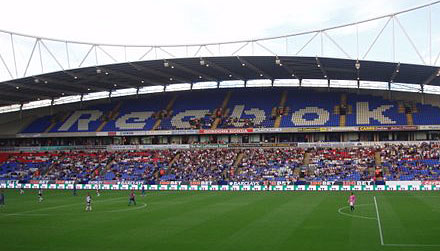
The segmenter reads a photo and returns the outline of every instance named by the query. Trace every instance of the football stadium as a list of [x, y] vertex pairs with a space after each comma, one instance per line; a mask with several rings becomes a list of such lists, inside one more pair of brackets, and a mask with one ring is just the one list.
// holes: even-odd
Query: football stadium
[[375, 9], [369, 17], [339, 18], [334, 25], [281, 34], [264, 33], [260, 37], [216, 42], [145, 44], [98, 43], [48, 37], [0, 29], [0, 234], [2, 250], [368, 250], [440, 250], [440, 20], [440, 1], [402, 1], [398, 7], [387, 14]]

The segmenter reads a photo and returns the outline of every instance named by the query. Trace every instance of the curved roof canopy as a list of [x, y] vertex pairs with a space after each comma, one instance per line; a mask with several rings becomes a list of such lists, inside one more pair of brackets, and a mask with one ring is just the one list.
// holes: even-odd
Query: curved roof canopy
[[[12, 80], [0, 83], [0, 104], [4, 105], [25, 103], [45, 99], [56, 99], [64, 96], [79, 95], [103, 91], [113, 93], [120, 89], [134, 88], [134, 94], [141, 88], [151, 86], [166, 86], [182, 83], [217, 82], [236, 80], [245, 81], [263, 79], [272, 81], [279, 79], [297, 81], [318, 79], [329, 80], [349, 80], [356, 82], [374, 81], [399, 85], [404, 87], [413, 86], [408, 84], [415, 84], [416, 91], [423, 92], [425, 86], [440, 86], [440, 71], [438, 67], [431, 66], [369, 61], [312, 57], [247, 56], [243, 57], [232, 56], [229, 57], [190, 58], [144, 61], [98, 66], [57, 72]], [[362, 88], [362, 84], [356, 86]]]

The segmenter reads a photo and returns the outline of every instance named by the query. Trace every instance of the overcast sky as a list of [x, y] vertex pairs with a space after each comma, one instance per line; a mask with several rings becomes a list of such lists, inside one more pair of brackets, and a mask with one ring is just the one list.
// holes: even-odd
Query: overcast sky
[[319, 28], [356, 21], [390, 13], [429, 2], [420, 0], [311, 0], [307, 1], [281, 0], [260, 1], [254, 0], [137, 0], [118, 1], [114, 0], [76, 0], [72, 1], [52, 0], [2, 0], [0, 15], [0, 29], [37, 35], [70, 40], [76, 40], [99, 43], [136, 44], [173, 44], [236, 40], [262, 37], [289, 33]]
[[[76, 0], [72, 1], [52, 0], [2, 0], [0, 11], [0, 30], [71, 41], [79, 41], [99, 44], [152, 45], [194, 44], [255, 39], [321, 29], [354, 22], [389, 14], [432, 2], [428, 0], [268, 0], [263, 1], [251, 0], [129, 0], [125, 1], [107, 0]], [[336, 30], [327, 31], [326, 35], [317, 36], [307, 44], [314, 34], [292, 37], [287, 40], [280, 39], [263, 41], [243, 47], [239, 44], [222, 46], [222, 52], [216, 55], [288, 55], [332, 57], [353, 58], [372, 60], [424, 64], [433, 64], [440, 55], [440, 10], [440, 3], [431, 8], [432, 38], [432, 50], [429, 50], [429, 7], [398, 16], [394, 23], [390, 22], [385, 26], [389, 18]], [[13, 44], [10, 34], [0, 32], [0, 55], [8, 67], [0, 63], [0, 80], [26, 76], [61, 70], [58, 63], [62, 64], [64, 69], [127, 61], [147, 60], [174, 57], [195, 56], [193, 57], [213, 56], [212, 51], [220, 51], [220, 45], [199, 49], [197, 45], [193, 47], [167, 48], [151, 52], [150, 48], [128, 48], [125, 52], [123, 47], [105, 48], [113, 57], [107, 56], [100, 48], [90, 54], [91, 45], [68, 44], [69, 56], [63, 43], [53, 43], [43, 39], [44, 45], [35, 46], [35, 39], [13, 36]], [[57, 58], [57, 63], [44, 47], [46, 45]], [[375, 38], [383, 28], [383, 34], [374, 42]], [[32, 54], [33, 47], [37, 53]], [[13, 53], [11, 43], [15, 49]]]

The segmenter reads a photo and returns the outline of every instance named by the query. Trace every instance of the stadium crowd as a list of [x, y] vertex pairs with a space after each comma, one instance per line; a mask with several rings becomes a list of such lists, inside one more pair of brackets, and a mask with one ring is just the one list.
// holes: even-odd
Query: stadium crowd
[[10, 153], [6, 158], [4, 153], [0, 162], [0, 179], [27, 180], [57, 180], [94, 181], [112, 180], [121, 181], [143, 181], [147, 182], [172, 181], [197, 182], [204, 181], [214, 182], [223, 181], [235, 181], [239, 182], [252, 181], [258, 182], [273, 181], [281, 181], [292, 182], [300, 180], [309, 181], [370, 181], [377, 178], [376, 171], [383, 170], [383, 180], [437, 180], [440, 175], [440, 146], [435, 144], [422, 144], [420, 145], [387, 145], [380, 147], [359, 147], [332, 149], [326, 148], [311, 148], [307, 149], [299, 148], [218, 148], [165, 150], [121, 151], [112, 152], [106, 151], [64, 151], [42, 152]]

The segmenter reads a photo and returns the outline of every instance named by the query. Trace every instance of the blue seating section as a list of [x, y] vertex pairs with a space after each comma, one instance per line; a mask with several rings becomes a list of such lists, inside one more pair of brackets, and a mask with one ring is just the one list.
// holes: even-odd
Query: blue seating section
[[33, 172], [37, 170], [37, 169], [42, 170], [46, 169], [50, 166], [52, 162], [48, 161], [44, 162], [31, 162], [27, 163], [15, 162], [4, 163], [0, 165], [0, 180], [16, 180], [20, 179], [23, 180], [27, 180], [31, 179]]
[[[367, 125], [377, 126], [384, 125], [407, 125], [407, 121], [405, 113], [398, 113], [398, 106], [397, 102], [386, 100], [380, 97], [362, 95], [349, 94], [347, 97], [347, 104], [352, 107], [352, 114], [347, 114], [346, 119], [346, 126]], [[379, 107], [383, 105], [391, 105], [391, 107], [382, 113], [386, 117], [392, 119], [396, 123], [382, 123], [374, 119], [370, 118], [368, 124], [357, 124], [356, 119], [358, 111], [357, 110], [357, 102], [368, 102], [369, 106], [369, 111], [372, 111]]]
[[[216, 109], [220, 107], [228, 92], [231, 91], [231, 97], [227, 106], [228, 116], [231, 116], [234, 109], [237, 105], [244, 105], [244, 110], [240, 116], [242, 120], [254, 120], [262, 119], [262, 123], [257, 123], [254, 127], [273, 127], [275, 121], [271, 115], [272, 109], [278, 106], [284, 89], [280, 88], [263, 89], [248, 88], [229, 90], [223, 89], [180, 92], [176, 94], [166, 93], [158, 95], [153, 95], [138, 99], [125, 100], [119, 109], [119, 113], [115, 120], [110, 120], [101, 131], [151, 130], [156, 120], [152, 117], [144, 121], [133, 118], [127, 118], [127, 123], [135, 124], [146, 123], [142, 128], [120, 128], [116, 123], [117, 119], [132, 112], [157, 112], [165, 109], [170, 100], [177, 95], [172, 111], [171, 117], [163, 119], [158, 129], [166, 130], [173, 129], [186, 129], [185, 124], [194, 117], [186, 116], [180, 122], [172, 119], [181, 112], [193, 110], [202, 110], [197, 115], [203, 118], [200, 127], [206, 129], [211, 127], [213, 119], [209, 114], [214, 113]], [[289, 108], [288, 115], [282, 117], [280, 127], [316, 127], [339, 126], [340, 115], [335, 114], [335, 107], [341, 104], [341, 93], [329, 92], [320, 92], [308, 90], [289, 89], [285, 106]], [[407, 125], [407, 118], [405, 113], [399, 110], [398, 102], [387, 100], [381, 97], [366, 95], [347, 94], [347, 111], [352, 110], [346, 117], [345, 126], [359, 126], [370, 125], [374, 126], [401, 125]], [[440, 108], [430, 105], [416, 104], [417, 110], [413, 112], [413, 120], [415, 125], [440, 125]], [[43, 133], [50, 126], [51, 116], [45, 116], [37, 119], [21, 132], [23, 133]], [[99, 110], [105, 115], [112, 111], [117, 102], [107, 104], [97, 105], [84, 108], [84, 110]], [[101, 118], [88, 124], [88, 131], [95, 132], [102, 123]], [[239, 121], [235, 121], [231, 124], [229, 118], [224, 118], [218, 128], [235, 127]], [[259, 113], [259, 118], [255, 119], [255, 115], [244, 113], [253, 108], [263, 110], [264, 114]], [[59, 130], [65, 121], [56, 123], [50, 132], [63, 132]], [[358, 102], [368, 102], [364, 112], [358, 111]], [[67, 132], [78, 132], [78, 121]], [[369, 122], [359, 122], [358, 117], [363, 118]], [[86, 119], [90, 115], [85, 114], [81, 119]]]
[[51, 120], [50, 122], [51, 116], [44, 116], [33, 121], [27, 128], [22, 131], [24, 133], [39, 133], [44, 132], [51, 124]]
[[393, 166], [389, 163], [383, 163], [384, 166], [388, 167], [390, 171], [390, 175], [386, 175], [385, 178], [388, 180], [402, 180], [406, 181], [415, 180], [438, 180], [440, 177], [440, 160], [436, 159], [424, 159], [420, 160], [410, 161], [405, 160], [399, 161], [396, 166]]
[[[330, 113], [329, 120], [319, 125], [313, 125], [316, 126], [339, 126], [339, 115], [333, 113], [334, 107], [340, 103], [340, 94], [336, 93], [332, 93], [305, 91], [289, 91], [286, 106], [290, 108], [288, 116], [283, 116], [280, 127], [301, 127], [306, 126], [310, 127], [312, 125], [295, 125], [292, 120], [292, 117], [294, 112], [307, 107], [311, 107], [309, 109], [313, 107], [322, 108]], [[310, 121], [317, 119], [317, 114], [313, 113], [307, 113], [309, 114], [304, 114], [303, 119]]]
[[[167, 118], [163, 119], [160, 125], [161, 129], [177, 129], [171, 122], [173, 116], [177, 115], [178, 113], [190, 110], [208, 110], [212, 113], [221, 105], [225, 97], [226, 93], [225, 91], [219, 91], [215, 92], [209, 91], [197, 91], [195, 92], [191, 92], [181, 93], [177, 98], [174, 105], [173, 109], [173, 113], [171, 118]], [[188, 121], [193, 117], [185, 117], [182, 121]], [[205, 116], [204, 119], [210, 119], [210, 116]], [[210, 128], [210, 127], [202, 125], [202, 128]]]
[[439, 107], [435, 107], [431, 105], [421, 104], [417, 104], [417, 111], [420, 111], [413, 114], [413, 118], [414, 124], [419, 125], [436, 125], [440, 124], [440, 109]]
[[[116, 121], [123, 116], [128, 114], [132, 112], [140, 112], [151, 111], [156, 112], [165, 109], [170, 100], [173, 97], [169, 95], [158, 95], [142, 99], [130, 100], [123, 103], [120, 108], [119, 114], [115, 120], [110, 120], [104, 127], [102, 131], [117, 131], [122, 130], [116, 126]], [[151, 117], [145, 121], [146, 123], [143, 129], [136, 129], [132, 128], [123, 130], [151, 130], [153, 127], [156, 120]]]
[[[83, 110], [98, 110], [102, 112], [104, 114], [112, 110], [116, 104], [114, 103], [110, 103], [106, 104], [102, 104], [94, 106], [89, 107]], [[99, 119], [95, 121], [91, 121], [89, 124], [89, 132], [93, 132], [97, 130], [100, 125], [101, 125], [102, 121], [103, 120]], [[51, 132], [59, 132], [60, 127], [64, 124], [65, 121], [59, 121], [61, 122], [57, 122], [55, 126], [49, 131]], [[77, 122], [67, 131], [70, 132], [78, 132], [78, 122]], [[91, 117], [86, 115], [85, 116], [84, 118]], [[70, 117], [73, 113], [72, 113], [68, 116]]]

